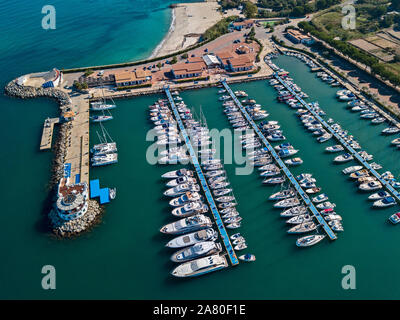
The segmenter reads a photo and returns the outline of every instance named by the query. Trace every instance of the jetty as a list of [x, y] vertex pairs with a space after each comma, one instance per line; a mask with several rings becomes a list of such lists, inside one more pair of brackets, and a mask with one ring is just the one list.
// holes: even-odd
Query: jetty
[[224, 224], [217, 207], [206, 179], [204, 175], [188, 134], [177, 109], [173, 98], [170, 91], [169, 87], [164, 87], [164, 90], [177, 122], [181, 133], [187, 146], [188, 151], [191, 158], [191, 161], [195, 168], [198, 177], [206, 198], [222, 239], [227, 253], [231, 262], [232, 266], [238, 265], [239, 261], [232, 245], [228, 234], [225, 228]]
[[314, 205], [306, 192], [302, 188], [298, 182], [290, 171], [278, 155], [273, 147], [263, 134], [259, 129], [257, 125], [248, 113], [236, 96], [227, 83], [226, 80], [222, 80], [221, 82], [224, 87], [247, 120], [251, 126], [265, 146], [265, 150], [269, 151], [275, 160], [287, 177], [307, 206], [324, 230], [328, 236], [332, 240], [336, 240], [337, 238], [336, 234], [332, 230], [328, 224]]
[[274, 76], [309, 112], [332, 134], [339, 143], [343, 145], [354, 158], [374, 176], [392, 195], [397, 201], [400, 205], [400, 193], [394, 188], [385, 180], [381, 176], [376, 170], [371, 167], [369, 163], [360, 156], [357, 151], [352, 148], [342, 137], [338, 135], [328, 123], [319, 115], [314, 111], [311, 108], [283, 79], [275, 72]]
[[47, 118], [44, 122], [41, 139], [40, 148], [41, 151], [51, 149], [54, 127], [55, 123], [59, 123], [59, 118]]

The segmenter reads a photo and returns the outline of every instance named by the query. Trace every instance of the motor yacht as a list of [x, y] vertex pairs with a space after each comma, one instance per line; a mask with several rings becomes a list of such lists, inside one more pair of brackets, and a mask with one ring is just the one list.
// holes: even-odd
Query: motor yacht
[[212, 222], [210, 218], [202, 214], [197, 214], [192, 216], [184, 218], [175, 222], [167, 224], [160, 229], [160, 232], [167, 234], [180, 234], [194, 231], [211, 227], [212, 226]]
[[174, 248], [179, 248], [193, 245], [200, 242], [207, 241], [215, 241], [218, 237], [218, 232], [211, 228], [207, 228], [209, 229], [206, 229], [194, 232], [177, 237], [173, 239], [166, 244], [167, 247]]
[[197, 259], [192, 261], [186, 262], [180, 265], [173, 270], [171, 274], [176, 277], [190, 277], [202, 275], [208, 273], [222, 269], [228, 267], [228, 264], [226, 260], [225, 256], [221, 256], [218, 254], [214, 254], [214, 255]]

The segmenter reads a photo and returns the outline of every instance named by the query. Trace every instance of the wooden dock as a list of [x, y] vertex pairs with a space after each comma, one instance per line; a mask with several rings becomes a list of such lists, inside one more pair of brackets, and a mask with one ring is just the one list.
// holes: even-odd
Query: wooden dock
[[59, 123], [59, 118], [47, 118], [44, 123], [43, 128], [40, 146], [40, 150], [46, 150], [51, 149], [52, 144], [52, 140], [54, 128], [54, 124]]

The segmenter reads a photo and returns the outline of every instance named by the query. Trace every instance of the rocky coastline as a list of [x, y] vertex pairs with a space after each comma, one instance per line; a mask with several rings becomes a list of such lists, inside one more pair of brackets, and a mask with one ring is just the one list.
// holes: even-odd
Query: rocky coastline
[[[49, 227], [56, 236], [60, 238], [71, 238], [89, 230], [95, 225], [100, 222], [104, 210], [96, 200], [89, 199], [88, 202], [88, 211], [83, 217], [70, 221], [66, 221], [60, 218], [53, 208], [48, 214]], [[57, 101], [61, 112], [66, 111], [72, 103], [69, 95], [61, 90], [54, 88], [39, 88], [28, 86], [19, 85], [15, 79], [7, 84], [5, 88], [5, 94], [11, 97], [26, 99], [41, 97], [45, 97], [53, 99]], [[49, 185], [50, 191], [55, 196], [57, 192], [57, 187], [60, 180], [63, 176], [65, 159], [66, 159], [68, 145], [71, 138], [71, 134], [72, 122], [60, 123], [57, 139], [52, 149], [54, 156], [52, 164], [52, 173]]]

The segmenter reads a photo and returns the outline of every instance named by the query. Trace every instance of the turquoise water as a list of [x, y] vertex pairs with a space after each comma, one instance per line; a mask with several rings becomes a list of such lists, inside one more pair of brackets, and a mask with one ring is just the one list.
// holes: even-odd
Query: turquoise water
[[[298, 250], [294, 244], [296, 238], [286, 234], [287, 227], [267, 198], [276, 188], [263, 186], [256, 174], [241, 176], [235, 174], [236, 165], [227, 165], [228, 175], [239, 203], [238, 209], [244, 219], [241, 230], [258, 261], [251, 264], [244, 264], [200, 278], [178, 281], [168, 275], [174, 264], [168, 260], [172, 252], [163, 246], [170, 238], [159, 233], [161, 225], [173, 220], [166, 199], [161, 196], [165, 187], [159, 176], [174, 167], [151, 166], [146, 160], [146, 151], [151, 142], [144, 140], [149, 127], [147, 106], [157, 100], [157, 96], [118, 101], [118, 108], [113, 114], [115, 119], [107, 124], [107, 129], [118, 144], [120, 161], [117, 165], [91, 170], [91, 177], [101, 179], [102, 185], [118, 187], [117, 199], [109, 205], [101, 224], [92, 231], [74, 240], [58, 241], [43, 231], [43, 222], [52, 154], [37, 152], [44, 117], [57, 115], [57, 105], [44, 99], [24, 101], [0, 97], [4, 120], [0, 132], [6, 139], [6, 146], [0, 154], [2, 206], [0, 244], [0, 298], [74, 299], [105, 298], [142, 299], [321, 299], [400, 298], [399, 279], [393, 276], [400, 260], [397, 244], [400, 240], [399, 230], [386, 222], [387, 217], [397, 209], [372, 210], [364, 194], [358, 192], [356, 186], [340, 172], [346, 165], [333, 165], [333, 155], [324, 153], [325, 144], [320, 144], [302, 127], [293, 110], [276, 102], [276, 92], [264, 81], [231, 86], [246, 91], [268, 110], [271, 119], [279, 121], [288, 140], [299, 149], [305, 164], [292, 172], [312, 172], [323, 189], [337, 205], [337, 212], [343, 216], [345, 232], [334, 242], [324, 241], [309, 250]], [[62, 39], [50, 38], [44, 39], [40, 27], [40, 6], [28, 3], [17, 13], [12, 3], [0, 4], [0, 22], [11, 36], [0, 43], [1, 84], [23, 73], [44, 70], [54, 66], [72, 67], [92, 63], [110, 63], [148, 56], [169, 27], [169, 12], [164, 1], [94, 1], [79, 3], [82, 10], [63, 22], [63, 9], [68, 5], [55, 1], [59, 19], [57, 32], [68, 38], [68, 47], [61, 47]], [[334, 97], [336, 90], [322, 83], [301, 63], [294, 58], [280, 57], [276, 62], [289, 71], [298, 84], [336, 120], [356, 136], [364, 148], [375, 155], [375, 160], [397, 175], [399, 171], [397, 150], [389, 146], [392, 138], [378, 135], [384, 125], [373, 126], [348, 111]], [[210, 128], [230, 128], [217, 99], [217, 88], [182, 92], [185, 102], [198, 110], [201, 106]], [[41, 289], [41, 267], [47, 264], [54, 265], [57, 273], [57, 289], [51, 292]], [[344, 291], [341, 287], [341, 267], [352, 264], [357, 270], [357, 290]], [[145, 38], [133, 32], [126, 36], [132, 22], [161, 23], [159, 28], [150, 28], [154, 38]], [[109, 10], [103, 17], [99, 7]], [[68, 9], [72, 12], [74, 2], [69, 2]], [[133, 42], [122, 43], [123, 38]], [[97, 142], [93, 134], [90, 141]], [[107, 36], [109, 41], [99, 41]]]

